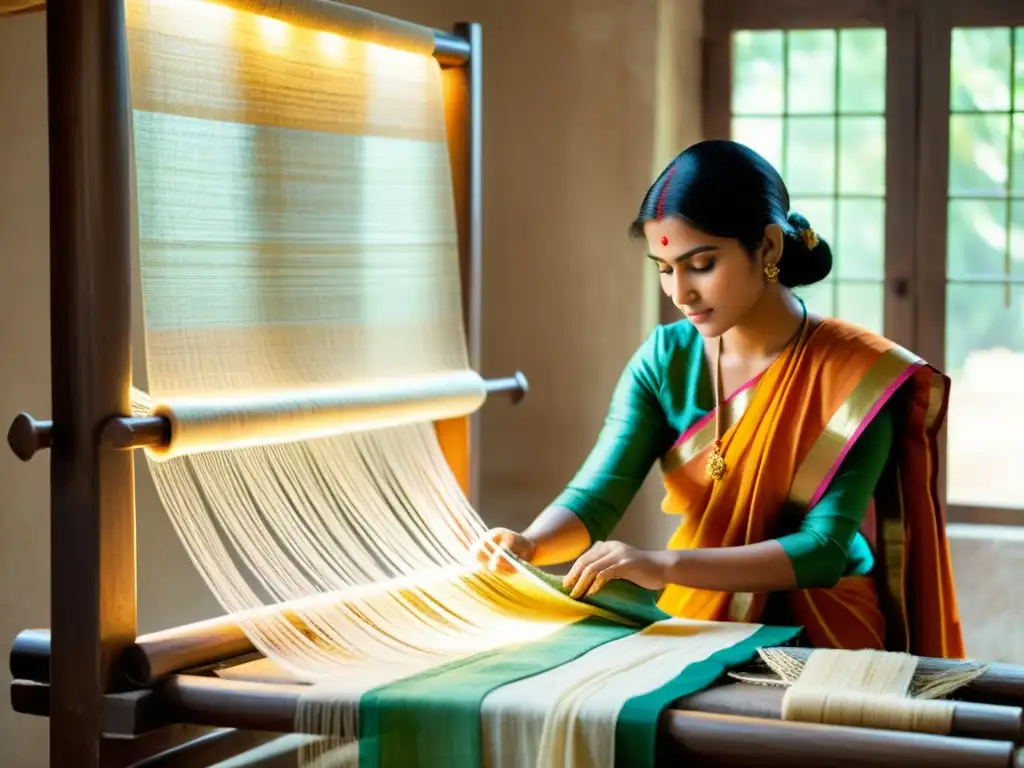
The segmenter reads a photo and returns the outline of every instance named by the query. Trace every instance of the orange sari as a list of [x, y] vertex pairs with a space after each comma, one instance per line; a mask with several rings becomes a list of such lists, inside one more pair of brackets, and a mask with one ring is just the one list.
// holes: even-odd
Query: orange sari
[[[715, 439], [714, 412], [686, 431], [662, 461], [666, 491], [662, 511], [682, 517], [669, 549], [739, 546], [777, 537], [782, 514], [804, 513], [820, 499], [854, 442], [886, 403], [895, 405], [896, 431], [888, 465], [875, 490], [874, 506], [863, 531], [875, 549], [876, 563], [873, 575], [845, 577], [830, 589], [797, 589], [779, 596], [792, 619], [804, 627], [808, 639], [814, 646], [842, 648], [883, 648], [942, 658], [962, 658], [964, 651], [944, 522], [937, 495], [937, 434], [945, 417], [949, 380], [920, 359], [887, 340], [831, 318], [805, 327], [800, 336], [770, 368], [723, 404], [725, 477], [715, 482], [705, 476], [705, 464]], [[660, 598], [659, 606], [671, 615], [708, 620], [761, 621], [769, 595], [714, 592], [670, 585]]]

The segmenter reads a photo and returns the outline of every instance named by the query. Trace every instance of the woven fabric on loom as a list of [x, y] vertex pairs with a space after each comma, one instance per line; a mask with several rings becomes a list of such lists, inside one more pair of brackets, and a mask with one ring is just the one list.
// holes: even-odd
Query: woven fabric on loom
[[[237, 402], [287, 394], [292, 405], [344, 386], [383, 387], [469, 371], [463, 329], [457, 240], [441, 71], [431, 56], [400, 51], [201, 0], [127, 0], [133, 125], [138, 257], [145, 331], [147, 389], [135, 406], [142, 411], [164, 400], [178, 404], [172, 433], [194, 429], [196, 420], [233, 420], [236, 436], [259, 408], [240, 413]], [[524, 566], [512, 577], [479, 570], [470, 550], [486, 526], [465, 499], [440, 450], [427, 411], [412, 419], [407, 409], [392, 427], [262, 443], [193, 445], [185, 455], [150, 456], [149, 466], [164, 505], [190, 557], [225, 610], [234, 613], [288, 601], [289, 611], [238, 619], [252, 641], [287, 678], [305, 684], [296, 727], [326, 737], [304, 752], [308, 765], [410, 766], [643, 765], [653, 761], [654, 730], [661, 710], [673, 699], [706, 686], [727, 668], [752, 658], [758, 647], [788, 641], [796, 630], [674, 621], [656, 610], [652, 595], [618, 584], [589, 602], [571, 600], [549, 577]], [[279, 439], [298, 416], [288, 411], [273, 426]], [[480, 405], [467, 388], [464, 411]]]

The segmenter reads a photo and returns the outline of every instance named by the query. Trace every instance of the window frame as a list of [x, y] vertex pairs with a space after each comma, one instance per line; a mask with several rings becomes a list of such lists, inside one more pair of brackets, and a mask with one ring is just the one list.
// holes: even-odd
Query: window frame
[[[956, 27], [1024, 26], [1024, 2], [1015, 0], [842, 0], [704, 0], [702, 99], [705, 138], [730, 137], [732, 80], [731, 35], [738, 30], [789, 30], [874, 27], [887, 30], [886, 104], [886, 209], [884, 293], [885, 335], [893, 341], [911, 349], [941, 369], [945, 363], [947, 260], [933, 255], [946, 253], [947, 235], [949, 104], [952, 30]], [[949, 522], [1024, 526], [1024, 505], [1011, 508], [946, 504], [946, 430], [939, 437], [941, 455], [938, 491]]]

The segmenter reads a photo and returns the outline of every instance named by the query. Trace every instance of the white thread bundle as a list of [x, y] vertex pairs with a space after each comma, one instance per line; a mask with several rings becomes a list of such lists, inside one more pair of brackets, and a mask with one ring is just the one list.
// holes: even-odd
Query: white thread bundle
[[986, 666], [966, 663], [943, 673], [924, 675], [917, 673], [918, 658], [908, 654], [870, 650], [814, 649], [805, 661], [801, 661], [782, 648], [760, 650], [761, 657], [787, 688], [783, 701], [782, 718], [797, 721], [941, 734], [951, 733], [954, 703], [938, 699], [948, 695], [985, 672]]

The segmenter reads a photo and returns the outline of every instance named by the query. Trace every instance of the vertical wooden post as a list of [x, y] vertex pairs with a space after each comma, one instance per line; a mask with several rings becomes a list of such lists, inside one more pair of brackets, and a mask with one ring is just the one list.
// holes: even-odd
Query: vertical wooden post
[[129, 98], [124, 0], [49, 0], [47, 18], [50, 198], [51, 347], [53, 438], [51, 453], [51, 638], [50, 764], [91, 768], [100, 764], [102, 695], [114, 686], [112, 669], [122, 649], [136, 636], [136, 569], [133, 467], [132, 453], [100, 448], [100, 430], [108, 418], [129, 413], [131, 370], [131, 262], [129, 160]]
[[463, 22], [455, 26], [454, 33], [470, 42], [470, 57], [463, 69], [467, 87], [467, 98], [463, 108], [464, 135], [462, 180], [456, 185], [465, 187], [456, 195], [461, 198], [459, 207], [460, 227], [462, 238], [460, 250], [463, 278], [463, 296], [467, 341], [471, 366], [479, 369], [481, 352], [482, 284], [482, 206], [483, 202], [482, 147], [482, 92], [483, 88], [482, 57], [482, 28], [480, 24]]
[[906, 150], [915, 146], [920, 85], [920, 26], [913, 0], [892, 0], [886, 7], [886, 86], [885, 253], [885, 279], [884, 330], [887, 337], [908, 348], [917, 349], [914, 331], [917, 238], [918, 234], [914, 225], [917, 209], [917, 154]]

